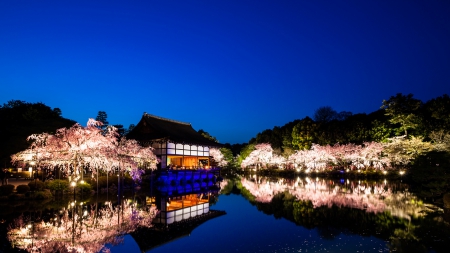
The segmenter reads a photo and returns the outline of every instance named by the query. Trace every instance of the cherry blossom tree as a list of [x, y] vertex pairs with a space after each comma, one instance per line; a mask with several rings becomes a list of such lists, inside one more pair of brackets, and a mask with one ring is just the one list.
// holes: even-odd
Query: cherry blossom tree
[[321, 146], [317, 144], [313, 144], [311, 148], [312, 149], [305, 153], [307, 154], [305, 161], [305, 166], [310, 169], [319, 170], [324, 170], [329, 164], [333, 163], [335, 159], [332, 155], [329, 150], [331, 146]]
[[385, 157], [383, 157], [383, 151], [384, 149], [383, 144], [376, 142], [367, 142], [363, 143], [363, 148], [360, 150], [359, 155], [363, 164], [365, 168], [367, 168], [371, 167], [375, 169], [381, 169], [388, 168], [390, 165], [389, 160]]
[[242, 162], [240, 167], [245, 168], [249, 166], [263, 167], [267, 167], [268, 163], [271, 161], [273, 154], [273, 150], [270, 144], [268, 143], [263, 143], [255, 145], [255, 150], [253, 150]]
[[389, 142], [384, 145], [384, 152], [394, 166], [405, 166], [409, 165], [412, 161], [420, 155], [430, 151], [433, 149], [433, 145], [431, 143], [423, 141], [422, 137], [417, 137], [411, 136], [411, 138], [407, 138], [405, 134], [404, 136], [395, 137], [389, 139]]
[[53, 136], [47, 133], [39, 134], [35, 134], [28, 137], [28, 140], [32, 142], [29, 148], [12, 156], [12, 163], [26, 163], [32, 161], [36, 161], [39, 166], [50, 168], [58, 167], [66, 174], [74, 178], [78, 179], [84, 168], [88, 167], [92, 172], [92, 177], [100, 171], [104, 171], [108, 173], [116, 169], [120, 171], [128, 171], [133, 176], [135, 180], [142, 174], [142, 170], [137, 169], [139, 165], [145, 163], [150, 164], [149, 169], [156, 169], [157, 160], [150, 148], [141, 148], [136, 141], [123, 139], [118, 140], [118, 135], [115, 127], [109, 127], [103, 132], [99, 127], [102, 123], [89, 118], [86, 128], [76, 124], [70, 128], [59, 128]]
[[219, 167], [222, 167], [227, 165], [228, 163], [225, 159], [224, 155], [223, 154], [220, 150], [221, 149], [215, 148], [210, 148], [209, 152], [212, 157]]
[[158, 161], [156, 157], [150, 148], [145, 148], [139, 145], [136, 140], [128, 139], [122, 137], [115, 148], [116, 152], [116, 156], [118, 164], [116, 166], [119, 168], [123, 168], [119, 171], [128, 171], [131, 176], [136, 182], [140, 183], [141, 176], [144, 172], [143, 167], [148, 168], [152, 170], [156, 170], [156, 165]]
[[391, 139], [390, 143], [384, 144], [376, 142], [366, 142], [361, 145], [357, 145], [352, 143], [346, 144], [336, 144], [332, 146], [328, 145], [323, 146], [313, 143], [310, 150], [298, 150], [287, 158], [274, 154], [273, 150], [270, 145], [266, 143], [255, 145], [255, 149], [242, 161], [241, 166], [243, 168], [254, 166], [258, 168], [264, 168], [268, 166], [283, 168], [294, 167], [298, 170], [303, 169], [308, 173], [310, 170], [321, 171], [332, 168], [376, 169], [381, 170], [390, 169], [392, 164], [400, 165], [404, 166], [408, 164], [419, 155], [431, 150], [433, 147], [430, 143], [421, 141], [419, 137], [412, 137], [409, 139], [397, 138]]

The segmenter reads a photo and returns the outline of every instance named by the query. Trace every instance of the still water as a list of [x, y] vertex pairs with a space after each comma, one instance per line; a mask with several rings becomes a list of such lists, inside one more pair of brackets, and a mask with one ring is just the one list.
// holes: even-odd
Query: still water
[[[126, 208], [118, 209], [117, 218], [114, 212], [108, 213], [109, 230], [119, 231], [119, 226], [114, 226], [114, 222], [120, 223], [121, 235], [120, 240], [105, 240], [106, 247], [98, 251], [125, 252], [314, 252], [447, 252], [450, 242], [450, 230], [445, 210], [419, 199], [412, 193], [408, 191], [408, 186], [399, 182], [355, 180], [333, 180], [307, 177], [288, 179], [251, 176], [247, 177], [238, 176], [223, 180], [219, 192], [210, 196], [209, 211], [224, 210], [225, 214], [203, 220], [189, 227], [172, 228], [169, 234], [164, 234], [164, 241], [150, 228], [135, 229], [155, 210], [149, 208], [144, 212], [130, 212], [130, 216], [126, 215]], [[89, 236], [82, 237], [83, 230], [75, 237], [89, 241]], [[179, 199], [185, 200], [182, 194], [177, 194]], [[128, 220], [138, 220], [135, 222], [122, 222]], [[115, 234], [104, 233], [110, 237]], [[143, 218], [135, 219], [140, 214]], [[137, 210], [137, 206], [129, 206]]]
[[[328, 180], [316, 178], [301, 178], [291, 179], [255, 177], [239, 177], [233, 180], [226, 180], [222, 185], [221, 193], [211, 209], [224, 210], [227, 214], [208, 221], [194, 229], [190, 234], [154, 248], [146, 252], [320, 252], [447, 252], [450, 241], [450, 229], [447, 222], [443, 218], [443, 210], [433, 205], [425, 203], [407, 190], [408, 186], [399, 182], [352, 180]], [[124, 252], [122, 247], [113, 247], [111, 252]], [[132, 237], [124, 240], [132, 245]]]

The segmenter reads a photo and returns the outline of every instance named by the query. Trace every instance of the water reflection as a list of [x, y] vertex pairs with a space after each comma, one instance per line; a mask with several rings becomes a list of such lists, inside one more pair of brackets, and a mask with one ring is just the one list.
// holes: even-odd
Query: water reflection
[[[106, 194], [107, 202], [98, 202], [98, 194], [97, 201], [91, 204], [81, 201], [75, 197], [62, 208], [45, 210], [44, 214], [40, 212], [32, 212], [27, 215], [21, 215], [13, 220], [8, 227], [7, 238], [11, 243], [12, 247], [30, 252], [102, 252], [109, 251], [108, 247], [121, 244], [125, 235], [130, 234], [136, 241], [142, 250], [147, 250], [165, 242], [165, 238], [174, 239], [177, 234], [183, 235], [207, 220], [225, 214], [225, 212], [210, 210], [210, 203], [214, 203], [220, 189], [217, 184], [207, 181], [205, 186], [197, 189], [187, 182], [183, 184], [183, 190], [167, 191], [164, 184], [133, 196], [129, 199], [118, 198], [116, 203], [112, 203]], [[183, 225], [190, 221], [187, 230]], [[189, 194], [184, 190], [190, 187]], [[160, 238], [157, 240], [149, 240], [149, 238]], [[121, 196], [121, 192], [117, 192], [117, 196]]]
[[29, 252], [99, 252], [107, 244], [116, 244], [120, 242], [122, 236], [133, 231], [138, 227], [150, 227], [157, 212], [155, 207], [151, 206], [137, 207], [137, 203], [130, 200], [126, 200], [120, 205], [113, 206], [110, 201], [100, 208], [96, 205], [92, 205], [88, 206], [83, 203], [70, 202], [67, 207], [56, 212], [50, 217], [38, 217], [38, 219], [33, 219], [22, 215], [15, 219], [11, 225], [8, 234], [8, 238], [15, 247], [26, 250]]
[[360, 209], [372, 213], [377, 213], [388, 212], [393, 216], [406, 219], [411, 219], [411, 217], [419, 217], [425, 215], [428, 211], [435, 210], [437, 207], [425, 204], [414, 195], [408, 192], [407, 186], [398, 182], [394, 183], [387, 183], [387, 181], [377, 182], [344, 179], [340, 180], [336, 180], [313, 178], [307, 177], [303, 178], [297, 177], [297, 180], [279, 178], [275, 179], [254, 176], [247, 178], [242, 178], [241, 183], [255, 198], [256, 201], [264, 203], [271, 202], [274, 196], [279, 193], [287, 191], [298, 200], [310, 201], [314, 208], [325, 206], [330, 207], [334, 206]]
[[234, 183], [244, 197], [256, 206], [258, 210], [271, 215], [291, 221], [300, 226], [310, 229], [316, 229], [322, 239], [333, 240], [343, 234], [355, 234], [363, 237], [372, 236], [387, 242], [390, 251], [407, 252], [445, 252], [449, 249], [450, 229], [444, 218], [444, 210], [434, 205], [425, 203], [408, 190], [408, 186], [399, 182], [390, 183], [386, 181], [376, 182], [361, 180], [334, 180], [308, 177], [292, 179], [251, 176], [236, 179]]

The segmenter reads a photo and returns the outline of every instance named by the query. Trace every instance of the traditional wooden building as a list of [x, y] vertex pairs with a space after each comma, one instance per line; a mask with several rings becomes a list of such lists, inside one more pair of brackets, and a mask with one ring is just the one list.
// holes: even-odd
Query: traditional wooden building
[[209, 151], [211, 147], [220, 147], [220, 144], [211, 140], [194, 130], [190, 123], [187, 123], [164, 118], [145, 113], [140, 121], [126, 136], [129, 139], [134, 139], [138, 141], [144, 146], [151, 146], [154, 150], [155, 155], [161, 160], [158, 165], [158, 169], [206, 169], [210, 168], [211, 164]]

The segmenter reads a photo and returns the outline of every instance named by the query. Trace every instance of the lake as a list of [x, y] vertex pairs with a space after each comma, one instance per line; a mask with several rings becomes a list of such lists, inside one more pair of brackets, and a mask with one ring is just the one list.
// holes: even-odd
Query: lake
[[[107, 244], [105, 249], [114, 252], [305, 252], [447, 252], [450, 242], [450, 233], [448, 211], [420, 199], [408, 190], [409, 186], [399, 181], [389, 182], [385, 180], [374, 181], [342, 179], [332, 180], [313, 177], [281, 178], [258, 177], [254, 175], [228, 177], [222, 182], [220, 192], [208, 193], [209, 211], [225, 211], [219, 215], [194, 221], [194, 225], [181, 222], [171, 224], [170, 231], [156, 231], [152, 228], [133, 229], [137, 228], [123, 221], [135, 217], [124, 215], [127, 209], [122, 207], [122, 217], [119, 210], [117, 217], [112, 211], [108, 216], [111, 230], [117, 229], [114, 224], [119, 224], [122, 231], [120, 239]], [[186, 200], [183, 194], [165, 193], [170, 197], [166, 207], [177, 201]], [[74, 238], [75, 242], [84, 240], [81, 233]], [[78, 216], [70, 214], [70, 210], [77, 210], [68, 208], [69, 218]], [[6, 227], [11, 218], [1, 225]], [[49, 210], [40, 213], [54, 213]], [[143, 220], [148, 219], [144, 212]], [[79, 208], [86, 211], [90, 208]], [[113, 235], [105, 233], [105, 237]], [[173, 224], [183, 224], [177, 227]]]

